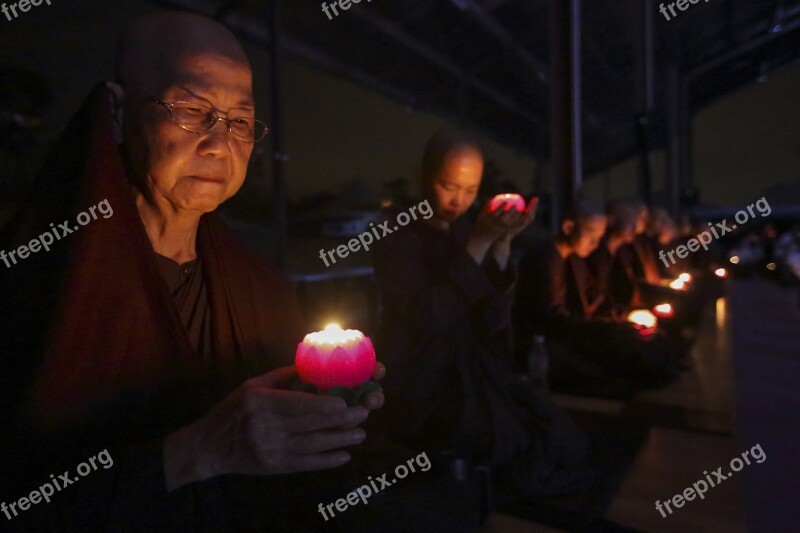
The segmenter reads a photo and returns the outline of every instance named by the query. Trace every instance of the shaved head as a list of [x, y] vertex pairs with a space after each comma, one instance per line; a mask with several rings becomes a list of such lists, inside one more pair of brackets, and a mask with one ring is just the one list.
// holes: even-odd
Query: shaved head
[[425, 195], [432, 204], [434, 213], [432, 224], [444, 228], [464, 214], [475, 201], [483, 174], [483, 158], [478, 144], [471, 135], [463, 131], [454, 129], [441, 129], [430, 138], [426, 145], [423, 157], [420, 178]]
[[585, 220], [592, 218], [605, 218], [605, 212], [599, 203], [591, 199], [584, 197], [578, 197], [571, 205], [567, 211], [564, 218], [570, 220], [580, 223]]
[[610, 234], [617, 236], [627, 235], [628, 238], [635, 230], [639, 213], [636, 207], [627, 201], [616, 200], [609, 203], [606, 210], [608, 217], [608, 230]]
[[582, 197], [575, 200], [567, 212], [562, 223], [559, 241], [569, 247], [572, 252], [582, 258], [588, 257], [599, 245], [606, 229], [607, 219], [605, 212], [599, 204], [588, 198]]
[[250, 64], [244, 51], [234, 35], [226, 27], [210, 18], [187, 12], [166, 11], [150, 14], [136, 19], [126, 28], [118, 47], [116, 61], [116, 76], [117, 80], [133, 86], [144, 92], [159, 95], [172, 84], [197, 81], [180, 79], [182, 72], [180, 67], [195, 56], [213, 56], [222, 61], [243, 66], [250, 70]]

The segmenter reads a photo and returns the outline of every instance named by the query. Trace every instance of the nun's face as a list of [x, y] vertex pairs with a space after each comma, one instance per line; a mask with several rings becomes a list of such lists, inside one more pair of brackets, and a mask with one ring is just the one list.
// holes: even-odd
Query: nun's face
[[[219, 120], [211, 130], [201, 133], [188, 131], [171, 120], [170, 113], [165, 107], [149, 101], [140, 101], [137, 114], [140, 118], [129, 150], [132, 154], [133, 165], [142, 164], [138, 170], [156, 203], [168, 203], [174, 211], [194, 212], [199, 215], [212, 211], [238, 191], [244, 182], [248, 161], [253, 149], [253, 144], [237, 140], [229, 133], [227, 125]], [[204, 53], [189, 56], [180, 60], [173, 83], [159, 94], [152, 96], [167, 103], [182, 101], [213, 108], [219, 116], [230, 118], [239, 117], [254, 118], [251, 71], [248, 66], [221, 55]]]

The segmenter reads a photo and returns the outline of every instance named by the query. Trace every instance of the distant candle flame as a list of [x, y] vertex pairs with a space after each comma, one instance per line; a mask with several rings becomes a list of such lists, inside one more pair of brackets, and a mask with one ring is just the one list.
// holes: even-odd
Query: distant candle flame
[[738, 264], [740, 260], [738, 256], [733, 256], [729, 259], [732, 264]]
[[723, 279], [727, 278], [727, 270], [723, 268], [720, 268], [716, 269], [715, 274], [716, 276]]
[[672, 306], [668, 303], [665, 303], [657, 305], [653, 308], [653, 312], [657, 317], [664, 318], [669, 318], [674, 315], [674, 311]]
[[685, 283], [689, 283], [692, 281], [692, 277], [690, 274], [686, 273], [682, 273], [679, 277], [678, 279], [679, 279]]
[[657, 321], [656, 315], [647, 310], [638, 310], [630, 312], [627, 317], [627, 321], [647, 329], [655, 328]]
[[685, 288], [685, 282], [681, 279], [679, 278], [669, 283], [669, 287], [673, 289], [680, 290], [684, 290]]

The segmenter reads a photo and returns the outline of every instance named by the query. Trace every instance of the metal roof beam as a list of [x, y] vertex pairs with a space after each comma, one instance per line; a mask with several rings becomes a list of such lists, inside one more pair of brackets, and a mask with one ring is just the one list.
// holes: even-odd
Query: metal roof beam
[[549, 84], [549, 67], [542, 61], [529, 52], [524, 45], [517, 41], [496, 18], [485, 8], [474, 0], [450, 0], [454, 5], [470, 14], [481, 26], [485, 30], [512, 52], [535, 73], [538, 80], [545, 84]]
[[388, 37], [462, 81], [476, 91], [481, 93], [499, 105], [539, 127], [544, 125], [543, 121], [516, 103], [507, 95], [489, 86], [451, 61], [448, 57], [426, 44], [419, 41], [383, 17], [370, 10], [360, 9], [352, 9], [350, 12], [374, 27]]
[[690, 78], [694, 79], [711, 71], [740, 56], [758, 49], [778, 39], [786, 36], [792, 32], [800, 28], [800, 18], [790, 23], [784, 24], [780, 33], [774, 33], [770, 30], [766, 33], [723, 54], [695, 68], [690, 71]]

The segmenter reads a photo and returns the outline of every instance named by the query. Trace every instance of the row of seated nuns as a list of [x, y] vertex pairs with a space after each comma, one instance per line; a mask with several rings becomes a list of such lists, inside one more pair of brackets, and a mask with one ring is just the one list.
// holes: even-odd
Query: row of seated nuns
[[[689, 367], [688, 354], [704, 303], [713, 294], [714, 278], [691, 264], [689, 255], [675, 257], [675, 224], [663, 210], [655, 210], [652, 217], [643, 202], [632, 200], [610, 202], [605, 210], [588, 200], [578, 200], [562, 220], [558, 235], [527, 250], [519, 266], [519, 277], [512, 315], [516, 359], [524, 365], [528, 354], [543, 349], [533, 340], [543, 338], [551, 358], [550, 380], [557, 390], [613, 397], [625, 397], [641, 388], [664, 386], [676, 377], [678, 369]], [[672, 253], [673, 263], [664, 250]]]
[[[471, 464], [486, 466], [491, 473], [492, 490], [499, 505], [522, 501], [581, 501], [570, 509], [583, 520], [598, 519], [609, 502], [641, 435], [627, 427], [582, 428], [549, 399], [547, 389], [521, 377], [531, 354], [546, 348], [549, 355], [549, 388], [611, 398], [626, 398], [640, 389], [668, 385], [688, 363], [687, 355], [705, 292], [697, 290], [704, 276], [675, 280], [691, 264], [660, 265], [656, 251], [671, 245], [676, 236], [675, 225], [664, 212], [654, 211], [652, 217], [640, 201], [611, 202], [606, 211], [589, 201], [578, 201], [565, 216], [557, 235], [512, 255], [512, 244], [536, 217], [531, 204], [525, 210], [482, 207], [473, 218], [467, 214], [477, 197], [483, 170], [481, 149], [467, 133], [442, 129], [427, 142], [418, 181], [434, 215], [377, 242], [372, 254], [382, 302], [382, 312], [375, 350], [387, 366], [385, 412], [374, 420], [382, 434], [416, 449], [464, 458]], [[655, 306], [663, 319], [655, 326], [651, 311]]]

